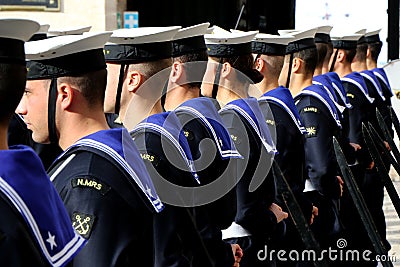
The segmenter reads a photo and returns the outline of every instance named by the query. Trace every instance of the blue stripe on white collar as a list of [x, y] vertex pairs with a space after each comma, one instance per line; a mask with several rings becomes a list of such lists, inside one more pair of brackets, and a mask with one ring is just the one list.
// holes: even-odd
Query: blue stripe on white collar
[[262, 142], [268, 153], [276, 154], [277, 150], [273, 141], [264, 117], [261, 111], [256, 98], [249, 97], [251, 98], [238, 99], [230, 102], [226, 105], [219, 111], [220, 113], [226, 110], [234, 110], [244, 117], [249, 123], [255, 131], [259, 137]]
[[332, 86], [335, 91], [342, 101], [346, 107], [346, 108], [351, 109], [352, 107], [346, 93], [340, 78], [338, 74], [335, 72], [329, 72], [324, 74], [324, 75], [328, 76], [332, 83]]
[[[316, 80], [314, 80], [313, 79], [312, 84], [320, 86], [322, 86], [325, 90], [329, 97], [335, 105], [336, 107], [340, 112], [341, 115], [344, 112], [345, 108], [345, 107], [340, 105], [338, 102], [337, 98], [332, 85], [329, 81], [329, 83], [326, 82], [322, 83]], [[319, 76], [316, 76], [313, 78], [317, 77]]]
[[316, 85], [312, 85], [305, 88], [296, 96], [294, 97], [297, 98], [298, 96], [307, 95], [312, 96], [320, 100], [328, 109], [332, 117], [336, 123], [341, 129], [342, 127], [340, 120], [340, 117], [337, 111], [336, 107], [334, 103], [330, 98], [327, 92], [322, 86]]
[[280, 86], [276, 88], [267, 92], [261, 97], [258, 100], [259, 102], [264, 101], [272, 101], [281, 106], [288, 113], [295, 124], [299, 130], [302, 134], [306, 134], [307, 132], [301, 121], [300, 116], [296, 107], [292, 96], [289, 90], [282, 86]]
[[201, 120], [208, 129], [212, 136], [220, 154], [221, 158], [242, 158], [242, 157], [235, 147], [233, 140], [232, 140], [228, 131], [225, 127], [219, 115], [217, 110], [214, 105], [209, 98], [205, 97], [199, 97], [186, 101], [173, 111], [177, 114], [181, 113], [188, 113]]
[[369, 102], [372, 103], [374, 102], [374, 98], [370, 97], [363, 77], [360, 73], [356, 72], [353, 72], [340, 79], [342, 80], [342, 81], [351, 83], [361, 90], [360, 91], [364, 94], [364, 95]]
[[383, 101], [385, 101], [385, 97], [382, 90], [381, 86], [377, 78], [373, 72], [369, 70], [365, 70], [361, 72], [360, 73], [360, 74], [371, 82], [374, 86], [377, 92]]
[[2, 163], [0, 169], [0, 190], [11, 202], [21, 214], [31, 230], [44, 256], [51, 266], [65, 266], [85, 244], [86, 240], [77, 233], [73, 228], [69, 217], [66, 211], [63, 203], [41, 164], [40, 160], [30, 148], [22, 146], [14, 146], [7, 150], [0, 152], [0, 160]]
[[131, 132], [136, 132], [145, 129], [150, 129], [164, 136], [170, 140], [172, 144], [176, 147], [185, 161], [189, 169], [197, 183], [200, 184], [200, 181], [194, 165], [193, 159], [188, 142], [183, 132], [183, 128], [179, 120], [174, 113], [170, 112], [165, 112], [156, 114], [150, 116], [136, 126]]
[[384, 69], [382, 68], [376, 68], [372, 70], [374, 71], [373, 72], [376, 76], [378, 78], [384, 82], [389, 92], [390, 96], [394, 96], [393, 91], [392, 92], [391, 87], [386, 73]]
[[[329, 77], [325, 75], [318, 75], [313, 77], [313, 84], [317, 84], [322, 85], [328, 90], [328, 93], [331, 99], [336, 103], [338, 102], [332, 83]], [[317, 83], [314, 83], [315, 82]]]
[[63, 153], [67, 153], [71, 148], [83, 146], [94, 148], [108, 154], [110, 156], [127, 172], [142, 191], [152, 205], [156, 212], [160, 212], [164, 207], [159, 197], [156, 192], [154, 185], [148, 173], [138, 150], [131, 137], [125, 128], [114, 128], [116, 129], [103, 130], [87, 136], [79, 140]]

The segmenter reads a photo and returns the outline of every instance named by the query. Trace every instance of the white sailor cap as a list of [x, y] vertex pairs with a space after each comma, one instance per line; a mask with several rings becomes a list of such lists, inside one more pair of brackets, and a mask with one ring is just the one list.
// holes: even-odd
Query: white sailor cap
[[236, 33], [245, 32], [245, 31], [234, 29], [232, 29], [228, 30], [232, 33]]
[[40, 29], [40, 25], [38, 22], [31, 20], [24, 19], [4, 18], [5, 19], [0, 19], [0, 38], [5, 38], [9, 39], [20, 40], [24, 42], [28, 41], [31, 36]]
[[365, 34], [367, 30], [365, 29], [362, 29], [355, 31], [355, 34], [359, 34], [362, 36], [358, 39], [357, 43], [358, 45], [363, 44], [365, 44], [366, 43]]
[[281, 35], [294, 35], [292, 34], [300, 31], [296, 29], [280, 29], [282, 30], [278, 30], [278, 34]]
[[39, 30], [35, 33], [45, 33], [47, 34], [50, 27], [50, 25], [48, 24], [41, 24]]
[[212, 25], [214, 26], [209, 27], [207, 30], [206, 34], [214, 34], [229, 33], [229, 31], [224, 29], [223, 28], [216, 25]]
[[48, 38], [47, 34], [50, 26], [49, 24], [41, 24], [39, 30], [28, 40], [30, 41], [34, 41], [39, 40], [46, 39]]
[[282, 35], [274, 35], [262, 33], [258, 33], [255, 37], [252, 42], [252, 52], [256, 54], [277, 55], [285, 55], [286, 51], [286, 47], [289, 42], [293, 41], [295, 37], [290, 35], [280, 36]]
[[103, 50], [104, 45], [109, 38], [112, 32], [103, 32], [101, 33], [93, 33], [82, 35], [74, 35], [60, 36], [47, 39], [29, 42], [25, 44], [26, 55], [29, 60], [27, 63], [28, 67], [28, 79], [43, 79], [73, 75], [78, 75], [106, 68]]
[[290, 54], [298, 52], [307, 49], [316, 47], [315, 44], [314, 38], [318, 28], [312, 28], [314, 29], [310, 29], [301, 31], [294, 32], [291, 34], [295, 37], [294, 38], [293, 40], [289, 42], [286, 48], [286, 54]]
[[105, 47], [105, 57], [107, 62], [116, 63], [134, 63], [145, 62], [169, 58], [172, 56], [172, 40], [182, 26], [171, 26], [169, 27], [143, 27], [127, 29], [119, 29], [114, 31], [109, 41]]
[[51, 37], [55, 36], [74, 35], [80, 35], [84, 33], [89, 32], [91, 28], [91, 26], [84, 26], [80, 27], [69, 28], [53, 30], [48, 31], [48, 36]]
[[358, 30], [354, 32], [356, 34], [365, 35], [365, 34], [367, 30], [368, 29], [363, 28], [363, 29]]
[[376, 29], [378, 30], [367, 31], [364, 36], [366, 41], [368, 44], [377, 42], [381, 42], [379, 35], [379, 34], [381, 30], [382, 29]]
[[181, 27], [182, 26], [171, 26], [167, 27], [143, 27], [127, 29], [122, 29], [114, 30], [112, 34], [108, 43], [111, 44], [121, 45], [122, 44], [140, 44], [158, 42], [162, 42], [171, 41]]
[[237, 56], [247, 54], [251, 54], [251, 42], [259, 31], [252, 31], [248, 32], [235, 32], [237, 33], [224, 32], [204, 35], [206, 45], [209, 56], [214, 57], [224, 57]]
[[194, 53], [207, 50], [204, 39], [204, 33], [205, 35], [210, 24], [211, 23], [205, 23], [199, 24], [189, 27], [180, 29], [173, 38], [172, 43], [172, 56], [177, 57], [185, 54]]
[[315, 35], [315, 43], [329, 43], [331, 42], [330, 33], [333, 27], [329, 25], [324, 25], [326, 26], [319, 26]]
[[349, 50], [355, 49], [357, 46], [357, 44], [358, 40], [363, 36], [360, 34], [348, 34], [350, 35], [335, 36], [331, 36], [332, 43], [334, 48]]
[[204, 23], [203, 23], [188, 27], [179, 29], [175, 36], [173, 37], [173, 41], [177, 41], [177, 40], [189, 38], [198, 36], [202, 36], [206, 34], [209, 26], [211, 24], [208, 22]]
[[21, 19], [0, 19], [0, 62], [3, 63], [13, 63], [18, 64], [25, 65], [25, 59], [24, 44], [34, 33], [38, 31], [40, 27], [39, 23], [31, 20]]

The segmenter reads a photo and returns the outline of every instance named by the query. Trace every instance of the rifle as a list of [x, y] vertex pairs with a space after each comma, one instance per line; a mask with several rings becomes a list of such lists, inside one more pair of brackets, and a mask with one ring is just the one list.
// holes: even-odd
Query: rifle
[[[333, 137], [334, 148], [336, 157], [338, 163], [350, 195], [359, 214], [369, 238], [377, 255], [387, 255], [388, 252], [384, 245], [369, 211], [367, 207], [364, 199], [357, 184], [351, 171], [348, 165], [344, 154], [336, 138]], [[393, 266], [392, 262], [386, 261], [380, 262], [384, 266]]]
[[395, 110], [394, 112], [393, 107], [390, 107], [390, 113], [392, 121], [393, 124], [395, 129], [398, 136], [400, 137], [400, 123], [398, 117], [396, 115]]
[[367, 146], [372, 157], [375, 163], [375, 167], [377, 168], [377, 173], [381, 179], [386, 189], [396, 211], [400, 219], [400, 199], [398, 194], [391, 180], [387, 170], [380, 156], [380, 153], [375, 144], [374, 140], [372, 139], [370, 131], [367, 128], [363, 122], [362, 129], [363, 133]]
[[392, 155], [387, 149], [384, 144], [384, 140], [380, 137], [378, 133], [371, 123], [369, 121], [368, 125], [370, 132], [371, 133], [373, 138], [376, 140], [375, 145], [379, 146], [379, 148], [383, 153], [383, 154], [385, 157], [385, 162], [387, 159], [394, 168], [399, 175], [400, 175], [400, 165], [395, 159]]
[[376, 114], [379, 125], [379, 126], [381, 129], [386, 140], [390, 146], [395, 157], [396, 161], [400, 160], [400, 153], [397, 147], [394, 142], [389, 130], [381, 114], [377, 108], [376, 110]]
[[[321, 253], [321, 249], [319, 244], [316, 240], [300, 207], [291, 189], [278, 164], [273, 159], [272, 168], [273, 174], [276, 180], [278, 193], [282, 198], [287, 209], [304, 245], [307, 250], [314, 250], [317, 254]], [[329, 266], [325, 259], [321, 261], [314, 261], [313, 263], [315, 267], [322, 266]]]

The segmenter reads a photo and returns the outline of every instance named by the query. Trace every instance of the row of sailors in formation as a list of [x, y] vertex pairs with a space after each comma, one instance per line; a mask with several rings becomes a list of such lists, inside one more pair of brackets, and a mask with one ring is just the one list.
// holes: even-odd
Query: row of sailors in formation
[[[167, 27], [124, 29], [108, 32], [61, 36], [26, 42], [40, 28], [36, 22], [18, 19], [1, 20], [0, 35], [3, 39], [1, 64], [21, 67], [0, 77], [5, 88], [0, 103], [16, 113], [9, 126], [8, 144], [27, 144], [35, 148], [47, 169], [47, 175], [32, 150], [24, 146], [14, 146], [0, 152], [3, 163], [0, 168], [1, 208], [5, 215], [0, 220], [1, 240], [0, 259], [8, 266], [24, 265], [51, 266], [129, 266], [139, 263], [143, 266], [241, 266], [297, 265], [296, 261], [280, 262], [272, 256], [267, 258], [265, 248], [302, 251], [306, 246], [288, 213], [292, 213], [276, 190], [277, 169], [270, 170], [276, 162], [302, 210], [301, 215], [308, 223], [321, 247], [328, 248], [339, 238], [347, 238], [350, 248], [365, 249], [372, 248], [341, 177], [332, 143], [333, 136], [338, 138], [388, 250], [385, 235], [385, 221], [382, 210], [383, 188], [362, 136], [361, 124], [370, 122], [377, 127], [375, 108], [380, 109], [391, 129], [389, 108], [392, 94], [384, 69], [376, 67], [381, 45], [378, 31], [330, 37], [332, 27], [326, 26], [304, 31], [293, 30], [279, 36], [250, 32], [230, 32], [206, 23], [187, 28]], [[25, 64], [27, 58], [27, 84], [23, 89], [24, 76], [15, 75]], [[7, 123], [10, 116], [1, 114]]]

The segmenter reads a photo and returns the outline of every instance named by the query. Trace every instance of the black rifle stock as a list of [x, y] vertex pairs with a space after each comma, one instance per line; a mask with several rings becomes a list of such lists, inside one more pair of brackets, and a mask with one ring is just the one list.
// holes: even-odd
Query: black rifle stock
[[[375, 225], [375, 224], [367, 207], [364, 199], [357, 184], [351, 171], [348, 165], [344, 154], [338, 142], [334, 136], [333, 142], [334, 146], [335, 154], [345, 183], [348, 189], [350, 195], [353, 201], [362, 221], [366, 231], [375, 251], [379, 255], [387, 255], [387, 251]], [[392, 262], [385, 261], [381, 262], [383, 266], [393, 266]]]

